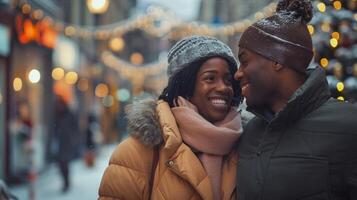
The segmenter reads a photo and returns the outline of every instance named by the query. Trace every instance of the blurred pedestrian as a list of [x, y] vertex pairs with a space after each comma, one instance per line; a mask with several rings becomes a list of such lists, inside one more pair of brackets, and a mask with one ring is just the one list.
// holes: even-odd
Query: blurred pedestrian
[[312, 3], [307, 0], [281, 0], [277, 6], [277, 12], [270, 17], [258, 21], [244, 31], [239, 42], [239, 57], [240, 65], [235, 77], [240, 83], [249, 110], [256, 115], [246, 126], [238, 145], [239, 151], [237, 189], [237, 200], [263, 199], [268, 200], [291, 200], [326, 199], [353, 200], [357, 199], [357, 108], [349, 103], [332, 98], [329, 89], [325, 74], [325, 70], [319, 67], [312, 69], [307, 68], [313, 56], [313, 48], [311, 38], [306, 25], [312, 18]]
[[242, 129], [240, 116], [236, 108], [241, 102], [240, 89], [238, 84], [233, 81], [233, 76], [237, 69], [237, 63], [229, 47], [218, 40], [210, 37], [200, 36], [192, 36], [181, 40], [172, 47], [168, 55], [168, 67], [169, 83], [160, 96], [158, 101], [154, 99], [147, 99], [135, 101], [128, 111], [128, 129], [130, 136], [119, 145], [110, 159], [110, 163], [103, 176], [99, 191], [100, 200], [109, 197], [115, 199], [176, 199], [180, 200], [185, 199], [235, 199], [235, 193], [237, 152], [232, 148], [240, 136]]
[[35, 183], [37, 174], [34, 162], [33, 122], [31, 118], [31, 112], [30, 107], [28, 101], [23, 100], [18, 103], [17, 117], [11, 123], [11, 127], [10, 127], [12, 135], [11, 140], [12, 151], [11, 162], [11, 166], [12, 174], [21, 181], [26, 181], [28, 186], [29, 198], [30, 200], [35, 199]]
[[96, 118], [94, 114], [90, 113], [87, 118], [87, 126], [85, 131], [86, 135], [86, 148], [84, 156], [84, 159], [87, 166], [90, 167], [94, 166], [95, 162], [96, 153], [95, 150], [96, 150], [95, 135], [96, 127], [97, 125], [98, 127]]
[[33, 134], [32, 136], [33, 123], [31, 119], [31, 115], [30, 108], [27, 101], [20, 101], [17, 107], [18, 109], [16, 113], [16, 118], [11, 121], [10, 131], [11, 129], [11, 142], [13, 147], [13, 154], [11, 162], [11, 169], [13, 174], [18, 174], [22, 176], [28, 174], [30, 167], [32, 151], [32, 142]]
[[78, 120], [75, 115], [70, 109], [67, 103], [61, 96], [57, 96], [55, 106], [55, 119], [54, 138], [54, 142], [51, 146], [54, 148], [55, 158], [59, 168], [61, 176], [63, 180], [63, 184], [62, 191], [67, 192], [70, 186], [70, 169], [69, 165], [70, 161], [74, 158], [76, 153], [78, 149], [78, 135], [79, 133]]

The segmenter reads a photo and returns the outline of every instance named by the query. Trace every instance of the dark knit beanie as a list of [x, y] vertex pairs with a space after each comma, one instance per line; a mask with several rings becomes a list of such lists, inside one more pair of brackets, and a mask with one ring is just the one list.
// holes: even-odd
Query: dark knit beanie
[[258, 21], [246, 29], [242, 35], [239, 42], [240, 47], [245, 48], [283, 65], [293, 68], [298, 71], [305, 73], [306, 70], [313, 56], [312, 40], [307, 28], [307, 23], [312, 19], [312, 6], [310, 0], [281, 0], [278, 4], [274, 15]]
[[167, 73], [169, 77], [175, 74], [184, 68], [189, 67], [192, 63], [203, 60], [213, 57], [221, 57], [227, 60], [227, 61], [231, 67], [237, 68], [237, 62], [231, 50], [227, 45], [220, 41], [214, 38], [205, 36], [191, 36], [183, 39], [176, 43], [170, 50], [168, 54], [168, 69]]

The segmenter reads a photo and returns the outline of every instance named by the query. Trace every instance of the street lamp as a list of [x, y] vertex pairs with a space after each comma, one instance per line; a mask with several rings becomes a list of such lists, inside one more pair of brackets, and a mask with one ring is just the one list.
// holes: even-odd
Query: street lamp
[[109, 0], [87, 0], [87, 5], [89, 12], [93, 13], [94, 14], [101, 14], [107, 11], [109, 4]]

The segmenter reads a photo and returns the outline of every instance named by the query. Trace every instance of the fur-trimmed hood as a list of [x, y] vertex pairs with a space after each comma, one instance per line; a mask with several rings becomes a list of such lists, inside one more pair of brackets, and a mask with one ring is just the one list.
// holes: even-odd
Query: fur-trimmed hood
[[142, 99], [136, 99], [132, 104], [127, 106], [126, 110], [128, 122], [128, 129], [129, 135], [140, 140], [144, 144], [148, 146], [155, 146], [161, 144], [163, 140], [161, 128], [156, 110], [157, 104], [157, 100], [152, 97]]
[[[127, 106], [126, 110], [128, 122], [128, 129], [129, 135], [140, 140], [144, 145], [149, 146], [155, 146], [161, 144], [163, 141], [162, 130], [156, 109], [157, 107], [157, 98], [153, 97], [146, 97], [148, 98], [134, 100], [133, 103]], [[243, 125], [243, 129], [247, 123], [253, 116], [249, 113], [242, 109], [241, 116]]]

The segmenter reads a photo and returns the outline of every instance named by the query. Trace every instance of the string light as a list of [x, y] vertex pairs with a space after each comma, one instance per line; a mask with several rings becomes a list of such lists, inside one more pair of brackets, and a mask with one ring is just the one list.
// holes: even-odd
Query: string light
[[337, 39], [335, 40], [339, 40], [340, 36], [340, 33], [338, 32], [333, 32], [331, 35], [331, 37]]
[[340, 96], [336, 98], [339, 99], [337, 100], [343, 101], [346, 99], [342, 96]]
[[324, 22], [321, 26], [321, 30], [324, 32], [330, 32], [331, 28], [329, 23], [328, 22]]
[[308, 30], [311, 36], [312, 35], [314, 34], [314, 26], [310, 24], [308, 25], [307, 26]]
[[84, 92], [88, 90], [89, 88], [89, 81], [86, 79], [81, 79], [78, 81], [78, 85], [77, 86], [80, 91]]
[[31, 83], [37, 83], [39, 82], [41, 78], [41, 74], [40, 74], [39, 70], [35, 69], [32, 69], [29, 73], [28, 78]]
[[13, 82], [13, 85], [14, 91], [18, 92], [19, 90], [20, 92], [23, 86], [22, 79], [17, 77], [16, 77]]
[[326, 10], [326, 5], [322, 2], [321, 2], [317, 4], [317, 7], [320, 12], [325, 12]]
[[142, 54], [138, 53], [139, 52], [134, 52], [130, 57], [131, 64], [132, 63], [136, 65], [139, 65], [143, 63], [144, 62], [144, 58], [143, 58]]
[[143, 76], [149, 76], [158, 74], [163, 73], [166, 69], [167, 63], [166, 59], [161, 59], [158, 61], [153, 63], [142, 65], [135, 65], [119, 58], [115, 56], [110, 52], [106, 51], [102, 53], [101, 59], [104, 64], [109, 67], [117, 71], [120, 75], [125, 77], [126, 78], [132, 78], [132, 77], [137, 75], [138, 74], [143, 74]]
[[338, 82], [336, 86], [337, 90], [340, 92], [342, 92], [344, 89], [344, 83], [342, 82]]
[[65, 76], [65, 82], [70, 85], [72, 85], [76, 83], [78, 79], [78, 74], [75, 72], [68, 72]]
[[108, 8], [109, 4], [109, 0], [87, 0], [87, 5], [88, 9], [91, 13], [100, 14], [106, 12]]
[[74, 36], [76, 32], [76, 29], [72, 26], [68, 26], [67, 28], [66, 26], [64, 33], [68, 36]]
[[31, 11], [31, 5], [29, 4], [24, 4], [22, 7], [22, 13], [25, 14], [29, 14]]
[[95, 89], [95, 95], [98, 97], [104, 97], [108, 95], [109, 91], [109, 89], [107, 85], [103, 83], [101, 83], [97, 85]]
[[114, 51], [120, 51], [124, 48], [125, 44], [125, 43], [122, 37], [114, 37], [116, 38], [112, 38], [109, 42], [109, 47]]
[[259, 12], [255, 13], [255, 19], [258, 20], [259, 20], [265, 17], [263, 13], [262, 12]]
[[[159, 8], [153, 7], [145, 14], [112, 24], [101, 26], [97, 26], [93, 28], [85, 27], [79, 27], [72, 25], [66, 25], [62, 22], [59, 21], [53, 22], [54, 20], [49, 16], [43, 16], [43, 11], [39, 9], [31, 12], [31, 8], [30, 4], [25, 4], [21, 7], [24, 14], [31, 14], [38, 17], [35, 18], [42, 18], [51, 19], [51, 26], [58, 32], [63, 32], [66, 36], [87, 39], [93, 37], [99, 40], [108, 40], [114, 36], [120, 36], [135, 29], [140, 29], [156, 37], [161, 37], [165, 36], [172, 40], [176, 40], [188, 35], [198, 34], [211, 36], [216, 35], [225, 35], [229, 36], [240, 33], [248, 27], [253, 21], [249, 19], [241, 20], [231, 23], [224, 24], [221, 26], [217, 26], [200, 22], [187, 23], [186, 21], [178, 19], [172, 12], [166, 11]], [[275, 3], [270, 3], [270, 4], [254, 15], [256, 20], [273, 14], [277, 4]], [[99, 0], [92, 0], [97, 1]]]
[[336, 48], [338, 45], [338, 40], [336, 38], [332, 38], [331, 40], [330, 38], [330, 45], [334, 48]]
[[65, 72], [63, 71], [65, 70], [59, 67], [58, 67], [52, 70], [52, 78], [55, 80], [61, 80], [64, 76]]
[[342, 4], [341, 1], [335, 1], [334, 0], [333, 5], [336, 10], [340, 10], [342, 8]]
[[329, 62], [327, 58], [322, 58], [320, 61], [321, 66], [325, 68], [328, 66]]

